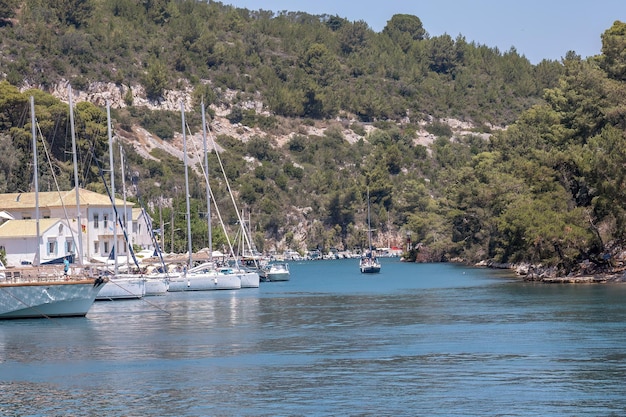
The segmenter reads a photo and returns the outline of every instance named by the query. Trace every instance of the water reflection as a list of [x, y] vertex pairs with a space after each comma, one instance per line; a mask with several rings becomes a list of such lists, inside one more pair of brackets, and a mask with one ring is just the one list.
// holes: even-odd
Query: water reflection
[[292, 266], [292, 281], [285, 283], [265, 283], [258, 289], [219, 292], [175, 293], [148, 299], [97, 303], [87, 317], [79, 319], [0, 322], [0, 406], [7, 415], [97, 415], [101, 416], [140, 415], [196, 416], [207, 415], [527, 415], [576, 416], [621, 415], [626, 408], [626, 398], [620, 386], [625, 377], [626, 309], [622, 302], [626, 286], [541, 286], [493, 276], [482, 270], [433, 265], [383, 264], [384, 272], [377, 277], [362, 277], [353, 263], [321, 263]]

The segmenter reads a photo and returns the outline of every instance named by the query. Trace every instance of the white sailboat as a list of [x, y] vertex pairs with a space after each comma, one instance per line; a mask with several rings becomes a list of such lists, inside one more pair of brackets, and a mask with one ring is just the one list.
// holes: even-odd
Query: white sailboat
[[106, 282], [106, 278], [92, 277], [87, 269], [81, 267], [65, 272], [62, 267], [52, 265], [40, 266], [40, 245], [38, 189], [38, 174], [34, 99], [31, 95], [30, 101], [31, 111], [31, 125], [33, 140], [34, 184], [36, 196], [37, 250], [35, 257], [35, 261], [32, 266], [14, 267], [6, 267], [0, 261], [0, 319], [39, 318], [85, 316], [93, 304], [95, 298]]
[[369, 247], [367, 252], [361, 256], [359, 264], [360, 269], [361, 273], [379, 273], [381, 269], [381, 264], [377, 259], [373, 251], [372, 244], [371, 236], [372, 228], [371, 230], [370, 211], [370, 206], [369, 187], [367, 193], [367, 209], [368, 231], [368, 241]]
[[[138, 273], [132, 274], [129, 272], [116, 274], [122, 278], [135, 279], [140, 278], [144, 280], [144, 285], [145, 289], [144, 294], [146, 296], [150, 296], [165, 295], [167, 292], [170, 278], [175, 275], [167, 270], [162, 262], [161, 272], [155, 271], [148, 273]], [[123, 191], [124, 213], [127, 213], [126, 202], [125, 162], [122, 146], [119, 146], [122, 184]], [[132, 248], [127, 239], [125, 237], [127, 258], [126, 259], [126, 270], [129, 271], [130, 269], [128, 254], [131, 253]], [[127, 220], [124, 215], [123, 222], [123, 227], [127, 230]], [[142, 214], [147, 216], [145, 212]], [[149, 226], [151, 231], [151, 226]]]
[[[146, 280], [142, 275], [130, 274], [120, 274], [118, 262], [117, 237], [117, 229], [119, 218], [115, 202], [115, 183], [113, 151], [113, 146], [110, 111], [110, 104], [108, 100], [106, 104], [107, 110], [107, 123], [110, 165], [111, 201], [113, 209], [113, 235], [112, 254], [114, 265], [114, 269], [109, 281], [100, 292], [96, 299], [101, 301], [105, 300], [134, 299], [140, 299], [146, 295]], [[124, 213], [126, 213], [126, 207], [124, 207]], [[126, 215], [122, 216], [125, 220]]]
[[172, 292], [187, 291], [228, 290], [241, 289], [241, 276], [233, 270], [227, 269], [218, 269], [213, 262], [208, 263], [198, 268], [194, 268], [193, 262], [192, 241], [190, 215], [190, 203], [187, 155], [186, 124], [185, 119], [184, 105], [181, 101], [181, 111], [183, 143], [186, 201], [187, 234], [188, 246], [188, 261], [184, 273], [177, 277], [172, 278], [169, 283], [168, 291]]
[[[257, 267], [253, 269], [244, 267], [241, 263], [241, 259], [238, 259], [234, 252], [232, 244], [230, 240], [218, 209], [217, 213], [227, 238], [231, 256], [234, 260], [234, 267], [227, 269], [233, 271], [240, 276], [241, 282], [241, 288], [258, 288], [260, 284], [260, 275]], [[204, 146], [205, 168], [204, 173], [206, 181], [207, 205], [210, 208], [210, 197], [212, 193], [208, 179], [208, 154], [206, 142], [206, 130], [207, 124], [205, 118], [205, 112], [204, 103], [202, 103], [203, 139]], [[239, 222], [242, 227], [242, 240], [245, 240], [250, 248], [252, 247], [249, 237], [245, 229], [242, 217], [239, 217], [239, 212], [223, 166], [219, 156], [219, 152], [215, 149], [216, 156], [219, 162], [229, 194], [235, 210], [239, 218]], [[208, 218], [208, 223], [209, 231], [211, 230], [210, 217], [210, 212]], [[211, 239], [209, 234], [209, 246], [211, 249]], [[214, 139], [213, 143], [215, 147]]]

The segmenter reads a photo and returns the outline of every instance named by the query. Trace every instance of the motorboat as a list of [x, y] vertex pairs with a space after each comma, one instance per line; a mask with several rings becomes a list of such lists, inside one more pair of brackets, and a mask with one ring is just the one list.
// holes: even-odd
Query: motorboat
[[270, 263], [264, 267], [261, 271], [262, 278], [264, 282], [287, 281], [290, 279], [290, 273], [288, 263], [280, 262], [273, 262], [275, 263]]

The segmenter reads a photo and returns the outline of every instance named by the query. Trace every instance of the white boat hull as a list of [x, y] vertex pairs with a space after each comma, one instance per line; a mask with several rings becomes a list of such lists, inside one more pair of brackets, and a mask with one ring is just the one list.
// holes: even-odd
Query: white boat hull
[[145, 278], [126, 278], [117, 277], [113, 278], [110, 278], [95, 299], [101, 301], [105, 300], [128, 299], [139, 299], [145, 296], [146, 292]]
[[167, 293], [169, 285], [169, 279], [165, 277], [156, 277], [146, 276], [145, 287], [145, 296], [153, 296], [164, 295]]
[[258, 288], [260, 285], [260, 277], [258, 273], [253, 271], [241, 272], [243, 273], [236, 272], [237, 275], [240, 275], [241, 284], [241, 288]]
[[240, 289], [242, 285], [240, 277], [235, 274], [201, 273], [188, 273], [188, 274], [170, 279], [168, 292], [195, 291], [226, 290]]
[[265, 279], [270, 282], [285, 281], [289, 281], [290, 277], [290, 273], [288, 271], [284, 272], [277, 272], [273, 273], [271, 272], [266, 274], [266, 278]]
[[98, 279], [21, 283], [0, 283], [0, 319], [36, 318], [47, 317], [78, 317], [85, 316], [92, 305], [97, 295], [105, 285], [106, 280]]

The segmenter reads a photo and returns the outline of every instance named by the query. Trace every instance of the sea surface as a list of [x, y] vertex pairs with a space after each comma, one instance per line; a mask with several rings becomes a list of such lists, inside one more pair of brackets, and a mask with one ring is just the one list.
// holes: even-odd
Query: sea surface
[[257, 289], [180, 293], [134, 300], [96, 302], [85, 318], [0, 321], [0, 416], [625, 416], [626, 410], [626, 284], [529, 284], [503, 272], [444, 264], [404, 264], [395, 259], [382, 259], [381, 274], [360, 275], [357, 260], [290, 262], [291, 281], [264, 283]]

